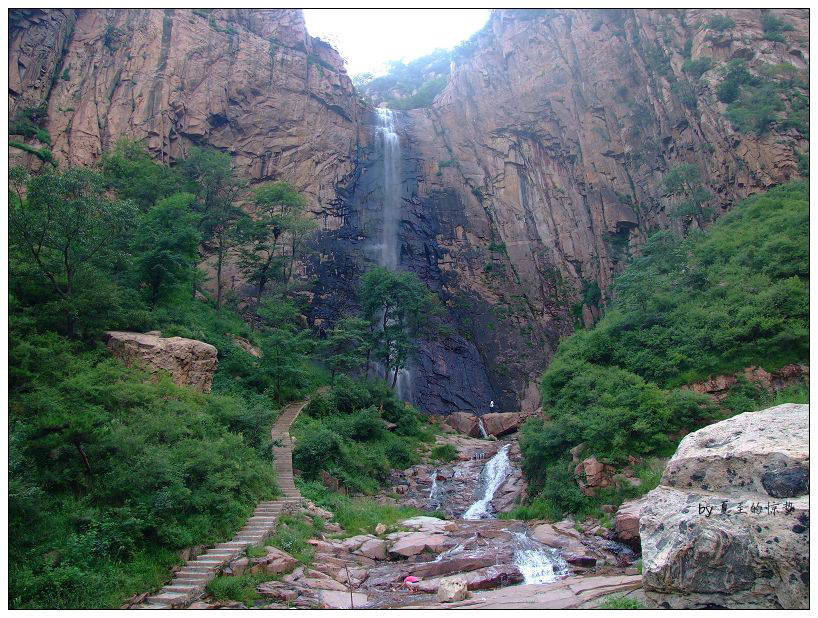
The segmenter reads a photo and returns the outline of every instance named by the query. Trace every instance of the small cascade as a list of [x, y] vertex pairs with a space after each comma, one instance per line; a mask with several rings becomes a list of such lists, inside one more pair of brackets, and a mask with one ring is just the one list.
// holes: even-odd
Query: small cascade
[[540, 545], [524, 534], [519, 532], [513, 532], [515, 548], [513, 562], [523, 575], [525, 584], [540, 584], [553, 582], [570, 574], [570, 568], [557, 550]]
[[497, 454], [485, 465], [480, 475], [478, 486], [481, 490], [481, 497], [461, 516], [466, 520], [475, 520], [491, 518], [490, 504], [497, 490], [511, 473], [512, 469], [508, 454], [511, 445], [507, 444], [501, 448]]
[[437, 469], [431, 474], [432, 484], [429, 496], [429, 504], [430, 508], [435, 509], [439, 508], [443, 502], [443, 489], [437, 482]]
[[478, 425], [481, 435], [483, 439], [489, 439], [489, 437], [486, 431], [483, 421], [481, 417], [478, 417]]

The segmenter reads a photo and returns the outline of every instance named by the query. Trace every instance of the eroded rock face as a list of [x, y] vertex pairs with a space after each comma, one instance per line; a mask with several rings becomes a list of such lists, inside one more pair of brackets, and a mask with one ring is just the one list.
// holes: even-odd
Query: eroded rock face
[[123, 361], [126, 365], [140, 367], [152, 372], [163, 370], [168, 372], [176, 385], [189, 386], [210, 393], [213, 378], [217, 365], [217, 350], [214, 346], [200, 341], [178, 337], [164, 338], [155, 334], [147, 334], [117, 331], [106, 332], [107, 347], [115, 357]]
[[807, 608], [809, 603], [809, 460], [808, 439], [809, 405], [786, 404], [756, 412], [749, 412], [709, 426], [685, 437], [667, 466], [660, 486], [648, 494], [641, 512], [640, 526], [645, 589], [648, 600], [655, 606], [678, 608], [726, 607], [733, 608]]
[[[155, 159], [168, 164], [183, 158], [193, 144], [206, 145], [231, 153], [237, 174], [252, 181], [288, 180], [308, 197], [309, 207], [329, 226], [338, 225], [332, 212], [338, 186], [352, 173], [358, 136], [358, 118], [361, 107], [339, 54], [327, 44], [308, 35], [301, 10], [270, 10], [208, 9], [197, 13], [189, 9], [107, 9], [15, 11], [18, 26], [10, 31], [10, 111], [41, 103], [49, 91], [47, 128], [53, 137], [52, 151], [58, 160], [74, 164], [92, 164], [122, 137], [144, 139]], [[70, 79], [60, 77], [65, 70]]]

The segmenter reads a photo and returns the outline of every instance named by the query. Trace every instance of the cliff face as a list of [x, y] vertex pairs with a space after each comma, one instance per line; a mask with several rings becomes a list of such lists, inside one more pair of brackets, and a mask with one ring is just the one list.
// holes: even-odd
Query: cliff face
[[[430, 107], [396, 114], [401, 141], [401, 268], [416, 271], [442, 298], [455, 334], [423, 345], [413, 371], [412, 398], [427, 411], [486, 410], [492, 398], [501, 410], [533, 410], [540, 404], [536, 384], [562, 336], [572, 332], [577, 320], [589, 325], [599, 316], [610, 282], [653, 229], [698, 227], [698, 221], [669, 215], [685, 197], [666, 193], [661, 179], [680, 163], [697, 165], [717, 216], [746, 195], [798, 176], [798, 156], [809, 144], [795, 122], [770, 122], [759, 132], [739, 132], [728, 119], [718, 91], [731, 60], [744, 61], [752, 74], [787, 63], [799, 71], [808, 67], [808, 12], [803, 10], [758, 11], [496, 10], [486, 28], [455, 55], [447, 85]], [[60, 162], [91, 163], [123, 136], [145, 139], [156, 158], [170, 164], [198, 143], [232, 153], [237, 171], [252, 181], [285, 179], [304, 192], [323, 226], [318, 241], [319, 256], [302, 274], [317, 277], [310, 318], [319, 330], [355, 302], [350, 293], [360, 273], [373, 261], [382, 226], [383, 180], [372, 111], [359, 100], [335, 50], [307, 34], [301, 12], [288, 10], [13, 10], [9, 37], [10, 112], [46, 102], [54, 155]], [[793, 79], [786, 92], [809, 96]]]
[[[725, 116], [726, 105], [715, 96], [727, 60], [744, 59], [750, 69], [787, 62], [802, 70], [808, 66], [808, 14], [804, 11], [775, 11], [775, 16], [791, 25], [782, 43], [765, 39], [761, 10], [729, 11], [734, 25], [722, 32], [708, 27], [714, 11], [567, 11], [495, 12], [486, 30], [477, 38], [472, 58], [453, 69], [448, 85], [430, 109], [408, 111], [418, 182], [417, 209], [440, 224], [423, 243], [433, 248], [434, 262], [422, 274], [441, 283], [459, 331], [472, 342], [485, 362], [495, 399], [508, 409], [537, 407], [536, 383], [561, 336], [573, 330], [572, 307], [588, 325], [600, 314], [597, 287], [603, 292], [652, 229], [698, 225], [668, 214], [683, 198], [666, 195], [661, 181], [671, 168], [686, 163], [698, 165], [716, 215], [749, 194], [797, 176], [797, 153], [808, 150], [808, 141], [794, 128], [775, 124], [760, 135], [738, 132]], [[711, 57], [713, 66], [697, 81], [685, 61], [686, 52], [693, 61]], [[414, 227], [405, 223], [406, 246], [411, 247], [416, 238]], [[483, 398], [475, 398], [475, 407], [483, 410]]]
[[49, 92], [47, 128], [53, 137], [53, 153], [58, 160], [78, 164], [91, 164], [122, 137], [145, 139], [156, 158], [168, 164], [184, 156], [192, 144], [208, 145], [232, 153], [237, 171], [252, 181], [287, 179], [308, 195], [315, 212], [323, 212], [335, 199], [335, 187], [352, 172], [358, 136], [358, 119], [361, 107], [337, 51], [307, 33], [301, 13], [296, 10], [89, 10], [68, 11], [50, 10], [15, 13], [20, 24], [10, 32], [10, 112], [41, 102]]

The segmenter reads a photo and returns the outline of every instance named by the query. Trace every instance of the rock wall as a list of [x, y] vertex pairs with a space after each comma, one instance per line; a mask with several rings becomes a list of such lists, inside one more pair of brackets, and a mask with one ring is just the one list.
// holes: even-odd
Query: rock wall
[[53, 152], [57, 160], [74, 164], [92, 164], [122, 136], [145, 140], [156, 159], [169, 164], [185, 156], [192, 145], [208, 145], [232, 154], [237, 172], [254, 182], [277, 179], [289, 180], [308, 196], [311, 208], [330, 226], [337, 224], [331, 216], [337, 186], [354, 170], [361, 106], [338, 53], [325, 43], [308, 35], [300, 10], [177, 9], [81, 10], [13, 11], [9, 43], [10, 113], [48, 99], [47, 128], [53, 137]]
[[[486, 28], [455, 55], [448, 83], [431, 107], [397, 114], [402, 146], [401, 268], [416, 272], [442, 298], [453, 334], [423, 343], [412, 370], [411, 399], [428, 412], [487, 411], [491, 399], [500, 411], [534, 412], [540, 403], [537, 383], [562, 337], [601, 316], [610, 282], [653, 229], [697, 226], [668, 214], [682, 198], [664, 194], [662, 177], [683, 162], [698, 165], [719, 214], [747, 195], [798, 176], [798, 154], [809, 146], [796, 128], [778, 123], [761, 135], [736, 132], [716, 95], [725, 62], [743, 58], [751, 68], [788, 62], [801, 71], [808, 67], [808, 11], [778, 8], [771, 13], [793, 26], [772, 41], [763, 31], [761, 10], [495, 10]], [[382, 182], [371, 111], [357, 95], [335, 50], [307, 33], [300, 10], [37, 10], [12, 10], [9, 40], [10, 113], [46, 99], [54, 156], [62, 162], [90, 164], [124, 135], [146, 140], [157, 159], [172, 164], [197, 143], [232, 153], [237, 171], [252, 181], [286, 179], [303, 191], [322, 226], [316, 259], [297, 273], [318, 282], [309, 293], [311, 323], [319, 331], [356, 305], [352, 292], [360, 275], [372, 262], [381, 227]], [[695, 80], [684, 61], [712, 58], [715, 66]], [[711, 17], [728, 14], [735, 24], [723, 31], [708, 27]], [[33, 156], [14, 151], [22, 162], [36, 163]]]
[[809, 607], [809, 405], [786, 404], [755, 412], [748, 412], [709, 426], [685, 437], [667, 466], [659, 486], [642, 500], [640, 527], [645, 593], [651, 605], [668, 608], [775, 608], [804, 609]]
[[[501, 410], [537, 408], [536, 383], [561, 338], [574, 329], [573, 309], [587, 325], [598, 318], [611, 280], [652, 229], [693, 225], [667, 216], [679, 198], [665, 195], [660, 181], [670, 168], [683, 163], [698, 164], [719, 213], [745, 196], [798, 176], [796, 153], [808, 149], [808, 142], [793, 128], [777, 127], [762, 135], [737, 133], [725, 116], [725, 106], [715, 95], [721, 79], [719, 66], [730, 59], [747, 58], [750, 67], [787, 62], [802, 70], [808, 66], [808, 14], [802, 10], [775, 10], [774, 14], [792, 25], [784, 44], [764, 39], [760, 10], [728, 11], [736, 26], [721, 32], [706, 27], [716, 12], [708, 10], [548, 10], [519, 12], [495, 11], [486, 29], [473, 41], [473, 56], [454, 67], [447, 87], [430, 108], [408, 112], [418, 176], [417, 210], [438, 224], [424, 241], [429, 264], [423, 274], [441, 281], [452, 314], [462, 336], [476, 347]], [[713, 58], [715, 68], [705, 73], [697, 86], [684, 68], [686, 45], [693, 59]], [[680, 84], [692, 84], [695, 107], [685, 100]], [[601, 300], [593, 300], [594, 285], [602, 291]], [[667, 62], [657, 66], [658, 48]], [[413, 235], [405, 229], [409, 246]]]

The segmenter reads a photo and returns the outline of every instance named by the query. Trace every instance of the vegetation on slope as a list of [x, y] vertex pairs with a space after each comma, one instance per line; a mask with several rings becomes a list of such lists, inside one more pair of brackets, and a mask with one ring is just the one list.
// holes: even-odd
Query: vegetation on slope
[[[542, 380], [543, 404], [550, 421], [532, 421], [523, 428], [521, 443], [525, 469], [541, 511], [556, 517], [567, 511], [580, 511], [590, 503], [576, 488], [568, 450], [583, 442], [588, 446], [583, 456], [596, 455], [620, 464], [629, 456], [670, 455], [680, 434], [721, 418], [722, 413], [709, 399], [676, 387], [718, 374], [733, 373], [753, 364], [771, 371], [786, 364], [808, 361], [808, 185], [798, 181], [746, 199], [707, 230], [679, 240], [669, 231], [656, 232], [615, 285], [615, 296], [604, 318], [590, 330], [580, 330], [563, 342]], [[741, 412], [772, 403], [767, 395], [741, 379], [724, 405], [732, 412]], [[781, 397], [802, 400], [804, 389], [794, 389]]]
[[434, 438], [417, 411], [398, 400], [386, 383], [361, 380], [356, 381], [343, 375], [328, 394], [316, 396], [297, 420], [293, 430], [296, 441], [293, 457], [293, 464], [307, 480], [320, 479], [320, 472], [326, 471], [341, 481], [344, 486], [356, 492], [373, 493], [383, 486], [392, 468], [407, 468], [419, 462], [418, 447], [424, 442], [433, 442]]
[[[305, 395], [331, 379], [319, 360], [338, 373], [366, 374], [370, 359], [381, 359], [387, 369], [402, 366], [412, 352], [416, 309], [426, 306], [430, 292], [412, 276], [376, 272], [368, 319], [351, 316], [333, 333], [332, 344], [319, 341], [303, 322], [306, 307], [291, 276], [293, 261], [308, 250], [306, 240], [311, 228], [303, 215], [303, 200], [287, 183], [274, 183], [251, 192], [232, 173], [229, 155], [198, 149], [173, 169], [154, 163], [139, 144], [124, 141], [95, 168], [47, 169], [34, 177], [21, 169], [11, 170], [9, 202], [10, 244], [10, 463], [10, 607], [117, 608], [129, 596], [158, 587], [179, 560], [176, 551], [190, 545], [226, 540], [241, 526], [257, 501], [276, 495], [268, 431], [281, 404]], [[104, 330], [162, 331], [163, 335], [194, 338], [217, 346], [220, 356], [211, 394], [200, 393], [123, 366], [111, 358], [100, 339]], [[338, 385], [351, 384], [347, 399], [366, 393], [351, 409], [340, 404], [330, 413], [340, 415], [376, 407], [399, 427], [400, 439], [380, 432], [372, 444], [392, 443], [385, 461], [373, 456], [357, 487], [371, 489], [384, 464], [412, 460], [411, 440], [421, 439], [417, 412], [404, 409], [384, 383], [374, 385], [341, 378]], [[257, 291], [254, 303], [240, 308], [237, 294], [229, 290], [217, 266], [214, 299], [202, 289], [206, 275], [197, 267], [204, 257], [217, 264], [233, 256]], [[406, 328], [376, 329], [382, 300]], [[352, 419], [343, 440], [357, 440], [368, 427], [363, 411]], [[242, 199], [253, 199], [261, 214], [252, 220], [237, 206]], [[240, 336], [263, 352], [260, 358], [251, 355], [235, 342]]]

